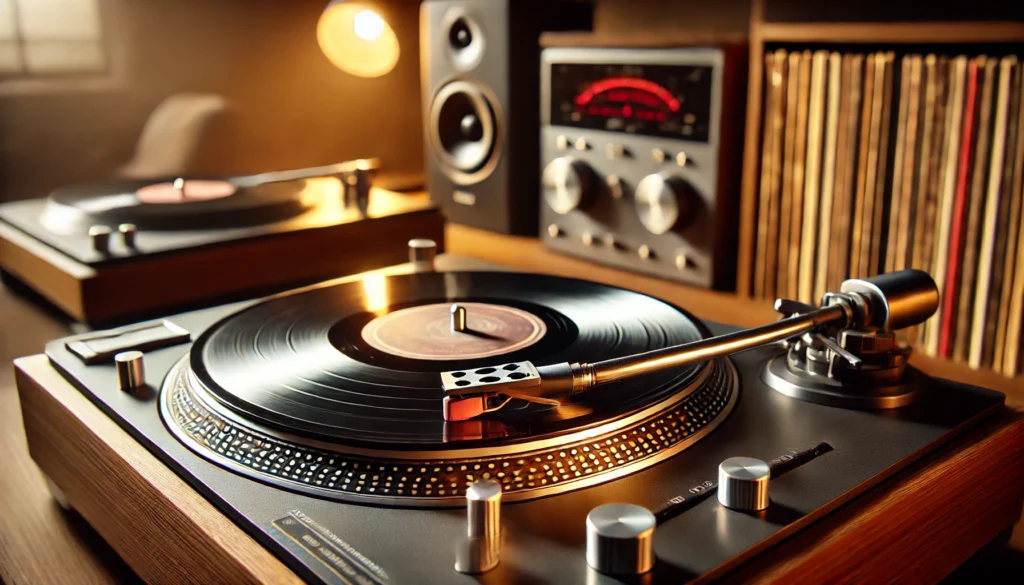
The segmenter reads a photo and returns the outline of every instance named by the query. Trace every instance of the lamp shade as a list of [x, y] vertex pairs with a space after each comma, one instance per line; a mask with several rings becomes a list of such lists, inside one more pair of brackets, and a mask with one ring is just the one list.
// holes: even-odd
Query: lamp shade
[[342, 0], [334, 0], [324, 9], [317, 26], [317, 38], [320, 48], [334, 66], [352, 75], [369, 78], [382, 76], [392, 70], [398, 61], [400, 51], [397, 36], [389, 24], [367, 4]]

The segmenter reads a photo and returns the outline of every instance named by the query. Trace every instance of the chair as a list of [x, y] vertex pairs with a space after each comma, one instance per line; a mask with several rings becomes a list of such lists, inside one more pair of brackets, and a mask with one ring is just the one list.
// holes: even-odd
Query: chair
[[182, 93], [172, 95], [163, 100], [150, 114], [137, 142], [133, 158], [118, 170], [119, 175], [126, 178], [145, 178], [175, 176], [189, 173], [194, 165], [196, 156], [213, 123], [227, 111], [227, 102], [223, 97], [213, 94], [198, 94]]

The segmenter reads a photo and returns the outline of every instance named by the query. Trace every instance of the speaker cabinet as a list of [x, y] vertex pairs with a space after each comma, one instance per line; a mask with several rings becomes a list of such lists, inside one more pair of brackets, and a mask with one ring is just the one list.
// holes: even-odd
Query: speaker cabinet
[[503, 233], [537, 234], [539, 178], [539, 42], [542, 3], [534, 0], [487, 0], [427, 1], [421, 5], [420, 19], [422, 100], [425, 126], [427, 186], [432, 198], [443, 210], [449, 221]]

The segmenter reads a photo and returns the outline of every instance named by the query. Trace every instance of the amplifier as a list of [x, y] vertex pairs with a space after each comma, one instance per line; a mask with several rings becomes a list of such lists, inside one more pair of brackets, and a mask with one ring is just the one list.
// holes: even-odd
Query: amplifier
[[540, 236], [548, 247], [596, 262], [705, 287], [727, 290], [734, 288], [736, 259], [736, 204], [739, 192], [745, 88], [745, 49], [738, 45], [717, 47], [642, 48], [548, 47], [541, 54], [541, 179]]

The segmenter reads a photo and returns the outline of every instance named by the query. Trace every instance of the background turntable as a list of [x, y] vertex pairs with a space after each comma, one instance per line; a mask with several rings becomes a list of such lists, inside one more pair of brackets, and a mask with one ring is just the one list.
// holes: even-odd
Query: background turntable
[[[154, 315], [195, 304], [268, 293], [285, 285], [302, 284], [398, 262], [405, 258], [407, 234], [413, 233], [443, 241], [443, 219], [423, 196], [398, 194], [371, 187], [378, 161], [369, 159], [311, 168], [227, 178], [171, 178], [68, 186], [54, 191], [48, 198], [0, 204], [0, 269], [40, 294], [72, 318], [95, 325]], [[363, 245], [372, 236], [373, 247]]]

